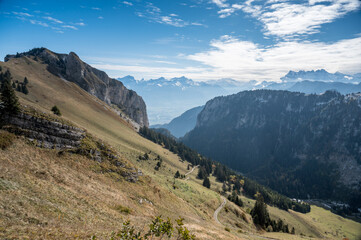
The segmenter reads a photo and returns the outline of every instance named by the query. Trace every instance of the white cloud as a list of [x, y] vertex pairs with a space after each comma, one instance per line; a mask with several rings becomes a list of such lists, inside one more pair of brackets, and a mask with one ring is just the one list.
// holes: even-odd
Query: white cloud
[[38, 25], [45, 27], [49, 27], [50, 26], [46, 23], [40, 21], [34, 20], [29, 20], [31, 24]]
[[63, 22], [57, 19], [47, 16], [45, 17], [43, 17], [43, 18], [53, 22], [56, 23], [62, 24]]
[[211, 1], [219, 7], [222, 8], [228, 7], [229, 5], [227, 2], [226, 4], [227, 0], [213, 0]]
[[187, 56], [188, 59], [201, 63], [212, 70], [204, 72], [200, 75], [196, 75], [190, 76], [196, 79], [205, 79], [232, 78], [243, 81], [256, 80], [260, 81], [265, 80], [277, 80], [290, 70], [310, 70], [323, 68], [331, 72], [339, 71], [349, 73], [361, 72], [361, 37], [344, 40], [329, 44], [320, 42], [305, 42], [289, 41], [281, 42], [269, 47], [262, 47], [252, 42], [244, 41], [224, 35], [221, 39], [213, 40], [210, 45], [212, 49], [207, 51]]
[[22, 12], [11, 12], [15, 15], [26, 17], [32, 17], [34, 16], [28, 13]]
[[191, 26], [191, 25], [196, 26], [203, 26], [203, 24], [195, 22], [189, 22], [182, 19], [176, 14], [173, 13], [169, 14], [162, 14], [162, 13], [161, 9], [156, 6], [152, 3], [147, 3], [145, 7], [145, 11], [141, 12], [135, 12], [138, 17], [146, 18], [150, 20], [151, 21], [176, 27], [180, 27]]
[[74, 26], [70, 25], [64, 25], [61, 27], [75, 30], [78, 30], [78, 28]]
[[122, 3], [129, 6], [133, 6], [133, 3], [127, 1], [123, 1]]
[[317, 33], [323, 24], [332, 22], [336, 19], [341, 17], [350, 12], [359, 9], [361, 5], [360, 0], [306, 0], [302, 3], [296, 3], [290, 0], [269, 0], [264, 2], [253, 0], [248, 0], [241, 4], [234, 4], [231, 6], [228, 5], [216, 4], [221, 8], [218, 12], [220, 18], [225, 18], [240, 10], [250, 14], [264, 24], [264, 30], [266, 35], [273, 35], [286, 38], [309, 34]]
[[100, 11], [101, 9], [97, 7], [92, 7], [91, 9], [95, 10]]

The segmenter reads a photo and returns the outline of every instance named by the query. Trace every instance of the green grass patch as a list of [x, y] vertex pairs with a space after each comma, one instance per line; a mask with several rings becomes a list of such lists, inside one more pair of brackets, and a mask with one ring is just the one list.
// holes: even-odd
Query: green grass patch
[[127, 207], [120, 205], [116, 205], [114, 209], [123, 214], [129, 214], [131, 213], [131, 209], [130, 209]]

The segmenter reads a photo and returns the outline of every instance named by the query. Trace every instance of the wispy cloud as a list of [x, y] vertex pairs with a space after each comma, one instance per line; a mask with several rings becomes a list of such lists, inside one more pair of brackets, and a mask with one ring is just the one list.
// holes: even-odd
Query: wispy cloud
[[122, 3], [129, 6], [133, 6], [133, 3], [132, 3], [128, 1], [123, 1]]
[[92, 7], [91, 9], [93, 10], [100, 11], [102, 9], [97, 7]]
[[173, 13], [169, 14], [163, 14], [160, 8], [159, 8], [152, 3], [147, 3], [144, 11], [140, 11], [136, 12], [137, 16], [148, 19], [151, 21], [176, 27], [183, 27], [192, 25], [195, 26], [203, 26], [203, 24], [196, 22], [192, 22], [186, 21], [180, 18], [177, 14]]
[[31, 24], [38, 25], [45, 27], [49, 27], [49, 25], [48, 24], [37, 20], [31, 20], [33, 19], [29, 20]]
[[244, 11], [264, 24], [264, 31], [266, 35], [273, 35], [286, 38], [303, 35], [317, 33], [323, 24], [332, 22], [336, 19], [341, 17], [350, 12], [359, 9], [361, 5], [360, 0], [304, 0], [303, 3], [295, 3], [295, 1], [287, 0], [270, 0], [266, 1], [248, 0], [239, 4], [227, 4], [226, 1], [214, 0], [221, 9], [218, 12], [220, 18], [225, 18], [240, 10]]
[[14, 15], [26, 17], [32, 17], [34, 16], [30, 14], [25, 12], [12, 12]]
[[43, 18], [53, 22], [55, 23], [62, 24], [63, 22], [59, 20], [52, 17], [46, 16], [47, 17], [43, 17]]
[[221, 8], [225, 8], [229, 6], [229, 4], [225, 2], [227, 2], [227, 0], [212, 0], [213, 3], [217, 5], [217, 6]]
[[78, 30], [78, 28], [72, 25], [64, 25], [61, 27], [69, 29]]
[[[53, 30], [58, 33], [64, 33], [64, 30], [67, 29], [77, 30], [79, 29], [75, 26], [85, 26], [85, 22], [71, 23], [67, 23], [63, 21], [53, 17], [49, 16], [50, 15], [49, 13], [45, 13], [41, 11], [35, 10], [34, 13], [36, 13], [37, 14], [33, 15], [27, 12], [12, 12], [15, 18], [16, 18], [23, 21], [28, 22], [34, 25], [37, 25], [45, 27], [49, 27]], [[63, 24], [60, 27], [59, 24]]]

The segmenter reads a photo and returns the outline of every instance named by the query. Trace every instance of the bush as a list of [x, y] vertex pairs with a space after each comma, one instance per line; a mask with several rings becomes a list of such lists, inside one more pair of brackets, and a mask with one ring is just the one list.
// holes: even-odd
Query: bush
[[129, 214], [131, 213], [131, 210], [128, 208], [121, 205], [117, 205], [115, 208], [115, 210], [119, 211], [120, 213]]
[[[149, 226], [149, 230], [145, 233], [137, 230], [134, 226], [132, 226], [129, 220], [123, 223], [122, 229], [116, 233], [112, 233], [111, 240], [133, 240], [156, 239], [172, 239], [173, 233], [176, 240], [194, 240], [196, 235], [191, 234], [187, 228], [183, 227], [183, 219], [181, 218], [177, 219], [176, 222], [177, 224], [175, 228], [177, 229], [177, 234], [174, 234], [174, 227], [172, 222], [168, 217], [166, 221], [162, 219], [161, 216], [157, 216], [152, 222]], [[92, 236], [92, 239], [96, 239], [96, 236]]]
[[15, 139], [15, 135], [11, 133], [4, 131], [0, 131], [0, 147], [3, 151], [4, 150], [11, 146], [13, 143]]
[[52, 107], [51, 111], [56, 115], [61, 116], [61, 113], [58, 107], [56, 105]]

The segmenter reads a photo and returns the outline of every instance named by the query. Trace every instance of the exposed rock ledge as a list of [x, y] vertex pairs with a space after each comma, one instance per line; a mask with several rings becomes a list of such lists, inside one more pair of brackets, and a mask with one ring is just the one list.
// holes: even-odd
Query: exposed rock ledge
[[65, 124], [55, 121], [48, 120], [44, 118], [36, 117], [22, 112], [16, 115], [3, 116], [3, 121], [7, 124], [3, 128], [7, 130], [16, 134], [24, 136], [37, 145], [36, 146], [45, 148], [62, 150], [65, 149], [74, 149], [80, 146], [82, 140], [85, 136], [85, 131], [79, 128]]
[[4, 115], [0, 116], [0, 128], [4, 129], [17, 135], [23, 136], [30, 140], [35, 146], [44, 148], [61, 150], [60, 152], [66, 151], [86, 156], [91, 159], [100, 163], [108, 162], [115, 167], [108, 168], [102, 167], [101, 173], [114, 172], [125, 178], [128, 182], [137, 182], [139, 177], [143, 175], [142, 170], [137, 169], [123, 161], [120, 156], [107, 145], [94, 139], [82, 129], [71, 125], [71, 124], [46, 115], [39, 114], [38, 112], [30, 113], [23, 111], [15, 115]]

